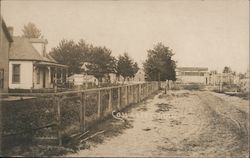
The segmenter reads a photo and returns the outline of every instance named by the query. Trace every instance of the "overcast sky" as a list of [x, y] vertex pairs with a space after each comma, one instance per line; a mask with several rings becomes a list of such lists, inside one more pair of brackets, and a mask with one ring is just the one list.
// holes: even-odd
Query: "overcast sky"
[[173, 49], [175, 54], [174, 59], [178, 61], [178, 66], [186, 66], [207, 67], [211, 70], [216, 69], [221, 71], [224, 66], [229, 66], [234, 70], [244, 72], [247, 70], [249, 61], [249, 0], [205, 0], [201, 1], [195, 0], [180, 0], [132, 1], [110, 1], [58, 0], [49, 1], [2, 0], [2, 14], [8, 26], [14, 26], [14, 35], [21, 35], [22, 26], [29, 22], [33, 22], [41, 29], [42, 33], [49, 41], [48, 50], [53, 47], [57, 46], [61, 39], [72, 39], [76, 41], [83, 39], [88, 43], [100, 46], [105, 46], [111, 49], [116, 57], [125, 51], [129, 53], [137, 62], [141, 63], [147, 58], [147, 50], [152, 48], [157, 42], [161, 42]]

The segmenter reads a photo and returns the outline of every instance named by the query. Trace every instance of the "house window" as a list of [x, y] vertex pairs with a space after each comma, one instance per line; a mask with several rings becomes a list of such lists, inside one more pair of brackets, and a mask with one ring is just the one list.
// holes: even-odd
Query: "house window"
[[3, 89], [4, 87], [4, 69], [0, 69], [0, 89]]
[[12, 76], [12, 83], [20, 83], [20, 64], [13, 64], [13, 65], [12, 69], [13, 67]]
[[40, 70], [41, 69], [37, 68], [37, 84], [40, 84]]

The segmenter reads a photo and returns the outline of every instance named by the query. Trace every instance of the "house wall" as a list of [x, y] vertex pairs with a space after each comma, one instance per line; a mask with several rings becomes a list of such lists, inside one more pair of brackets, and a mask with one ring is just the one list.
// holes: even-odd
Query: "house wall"
[[[10, 61], [9, 64], [9, 88], [12, 89], [31, 89], [32, 87], [32, 81], [33, 69], [33, 65], [32, 61]], [[20, 64], [20, 83], [12, 83], [12, 76], [13, 64]]]
[[95, 83], [97, 86], [98, 82], [98, 81], [94, 76], [90, 75], [77, 74], [70, 76], [68, 79], [68, 81], [74, 84], [75, 85], [83, 85], [85, 83]]
[[112, 73], [109, 74], [111, 84], [112, 83], [116, 83], [117, 82], [117, 78], [116, 74]]
[[180, 80], [184, 83], [199, 83], [206, 84], [206, 77], [204, 76], [179, 76], [176, 78], [182, 79]]
[[8, 88], [9, 74], [9, 48], [10, 44], [7, 38], [6, 37], [2, 27], [0, 27], [1, 29], [0, 36], [1, 40], [0, 45], [0, 69], [3, 69], [4, 71], [4, 76], [3, 89], [0, 88], [0, 91], [4, 92], [8, 92]]
[[205, 84], [209, 84], [209, 77], [207, 72], [203, 71], [178, 71], [177, 70], [176, 75], [177, 80], [181, 82], [182, 83], [194, 83]]
[[136, 72], [134, 79], [133, 77], [133, 81], [138, 82], [144, 82], [145, 80], [145, 72], [142, 70], [138, 70], [137, 74]]

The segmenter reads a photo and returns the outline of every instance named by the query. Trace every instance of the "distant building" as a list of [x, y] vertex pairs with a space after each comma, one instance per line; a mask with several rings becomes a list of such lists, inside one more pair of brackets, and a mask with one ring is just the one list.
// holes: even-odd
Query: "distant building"
[[144, 82], [145, 80], [145, 76], [146, 78], [145, 73], [143, 69], [139, 69], [135, 75], [133, 79], [134, 82]]
[[113, 73], [110, 73], [108, 74], [110, 83], [117, 83], [118, 79], [117, 74]]
[[195, 83], [204, 84], [208, 84], [208, 68], [198, 67], [177, 67], [176, 70], [176, 74], [177, 82], [184, 83]]
[[98, 82], [97, 77], [96, 79], [93, 75], [79, 74], [75, 74], [69, 77], [68, 78], [69, 83], [71, 83], [76, 86], [79, 85], [83, 85], [87, 83], [92, 83], [98, 85]]
[[236, 75], [236, 73], [218, 73], [215, 71], [210, 71], [209, 75], [208, 76], [208, 84], [211, 85], [219, 85], [220, 83], [225, 84], [238, 84], [239, 82], [239, 76]]
[[9, 64], [9, 89], [33, 89], [52, 88], [62, 85], [66, 83], [67, 73], [67, 66], [57, 63], [48, 53], [47, 55], [46, 49], [47, 41], [43, 39], [32, 38], [30, 39], [23, 37], [13, 37], [13, 43], [10, 49]]
[[250, 88], [250, 83], [249, 70], [247, 70], [247, 72], [245, 74], [244, 78], [243, 78], [239, 80], [239, 84], [241, 91], [245, 92], [249, 92]]
[[0, 22], [1, 26], [0, 33], [0, 92], [8, 92], [9, 76], [9, 52], [11, 44], [13, 41], [12, 36], [11, 38], [11, 33], [8, 31], [13, 31], [13, 29], [11, 28], [7, 28], [7, 26], [1, 16], [0, 18]]

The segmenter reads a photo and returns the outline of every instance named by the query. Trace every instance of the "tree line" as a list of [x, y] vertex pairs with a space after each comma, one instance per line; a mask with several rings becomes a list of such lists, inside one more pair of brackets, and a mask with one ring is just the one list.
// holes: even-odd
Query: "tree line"
[[50, 51], [50, 55], [57, 61], [62, 64], [69, 65], [69, 75], [75, 74], [84, 73], [95, 76], [100, 83], [105, 76], [111, 73], [117, 74], [117, 76], [121, 75], [125, 80], [130, 77], [134, 77], [137, 72], [139, 68], [137, 63], [133, 61], [133, 59], [126, 52], [118, 57], [118, 60], [112, 55], [112, 51], [106, 47], [96, 46], [91, 45], [93, 44], [88, 44], [82, 39], [76, 43], [72, 40], [67, 40], [63, 39], [58, 46], [54, 48]]
[[[84, 73], [95, 76], [101, 83], [104, 76], [113, 73], [124, 78], [124, 80], [134, 77], [139, 69], [138, 64], [125, 52], [121, 55], [116, 58], [112, 55], [112, 51], [104, 46], [96, 46], [87, 43], [82, 39], [77, 42], [70, 40], [63, 39], [59, 42], [58, 46], [54, 47], [49, 53], [56, 61], [62, 64], [69, 66], [69, 75], [75, 74]], [[157, 43], [154, 48], [147, 51], [147, 58], [143, 65], [144, 70], [146, 75], [146, 80], [151, 81], [157, 81], [176, 80], [175, 67], [176, 69], [176, 62], [172, 58], [174, 54], [173, 51], [162, 43]], [[43, 37], [40, 30], [33, 23], [29, 23], [23, 27], [23, 37], [30, 38], [39, 38]]]

